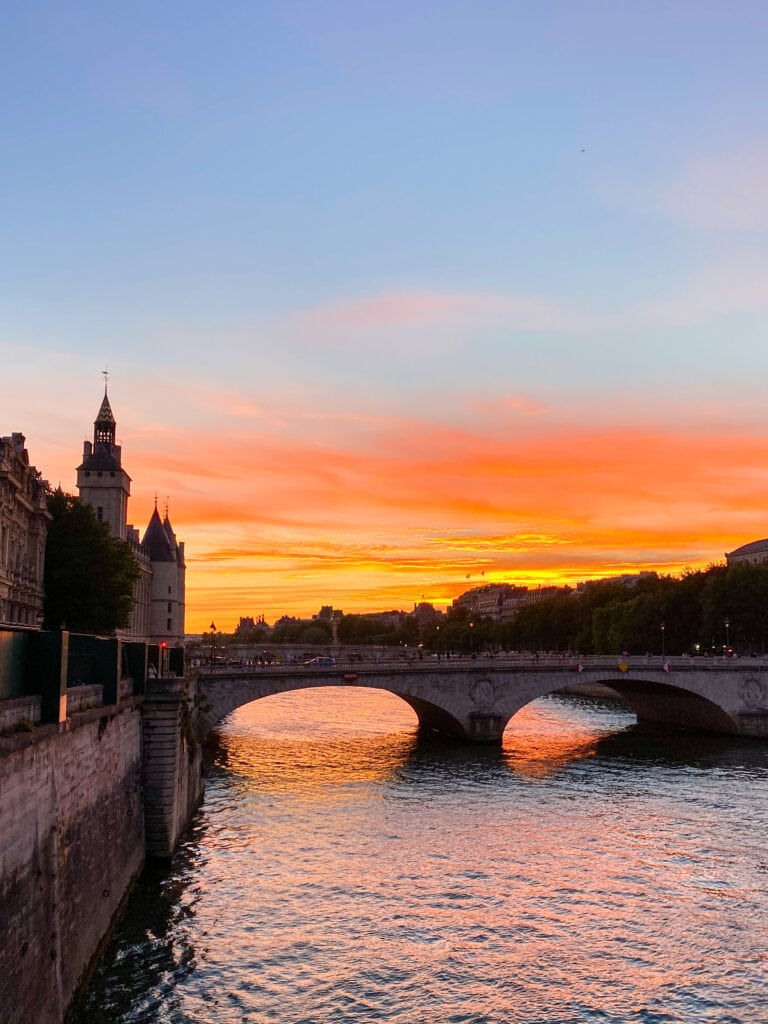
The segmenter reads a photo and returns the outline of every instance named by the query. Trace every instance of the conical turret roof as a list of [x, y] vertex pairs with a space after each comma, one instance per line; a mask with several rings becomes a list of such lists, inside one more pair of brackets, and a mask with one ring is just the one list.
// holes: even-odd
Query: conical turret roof
[[161, 520], [156, 505], [144, 535], [142, 543], [147, 550], [151, 561], [158, 562], [171, 562], [175, 560], [171, 541]]
[[175, 546], [177, 542], [175, 533], [172, 526], [167, 511], [163, 520], [163, 526], [165, 530], [171, 544]]

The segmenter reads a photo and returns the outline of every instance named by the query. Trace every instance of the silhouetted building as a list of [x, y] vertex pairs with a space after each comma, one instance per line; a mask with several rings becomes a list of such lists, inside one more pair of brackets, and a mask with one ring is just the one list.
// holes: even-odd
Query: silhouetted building
[[[453, 607], [464, 607], [471, 616], [490, 618], [496, 621], [508, 621], [514, 618], [521, 607], [541, 599], [543, 595], [541, 587], [530, 591], [528, 587], [504, 583], [490, 583], [466, 591], [453, 601]], [[558, 588], [542, 588], [546, 591], [556, 592]]]
[[436, 609], [430, 602], [423, 601], [414, 605], [414, 609], [410, 616], [415, 619], [419, 626], [425, 626], [440, 621], [443, 617], [443, 613]]
[[10, 436], [0, 437], [0, 624], [14, 624], [39, 628], [43, 618], [45, 540], [50, 517], [47, 511], [47, 483], [30, 463], [24, 435], [13, 432]]

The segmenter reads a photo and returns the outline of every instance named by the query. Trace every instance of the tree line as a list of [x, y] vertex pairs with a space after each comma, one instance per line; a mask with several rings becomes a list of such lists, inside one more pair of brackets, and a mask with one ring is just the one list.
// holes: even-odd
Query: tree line
[[[727, 648], [742, 653], [765, 653], [768, 640], [768, 563], [730, 565], [713, 565], [703, 570], [689, 570], [679, 577], [646, 573], [630, 586], [618, 581], [590, 582], [575, 590], [566, 587], [556, 594], [523, 606], [510, 621], [498, 622], [459, 606], [421, 626], [413, 616], [406, 616], [399, 625], [372, 614], [343, 615], [337, 622], [337, 635], [341, 644], [404, 646], [438, 654], [513, 651], [547, 651], [580, 654], [722, 654]], [[234, 635], [231, 640], [261, 643], [331, 643], [331, 625], [321, 620], [294, 619], [277, 625], [273, 632], [261, 626], [251, 635]]]
[[643, 575], [631, 586], [618, 582], [589, 582], [576, 591], [567, 590], [522, 607], [511, 622], [471, 619], [469, 613], [459, 608], [447, 613], [445, 626], [432, 626], [424, 641], [432, 650], [454, 646], [462, 650], [515, 650], [569, 652], [587, 654], [721, 654], [727, 649], [741, 653], [765, 654], [768, 637], [768, 563], [739, 565], [712, 565], [704, 570], [688, 570], [680, 578], [654, 574]]

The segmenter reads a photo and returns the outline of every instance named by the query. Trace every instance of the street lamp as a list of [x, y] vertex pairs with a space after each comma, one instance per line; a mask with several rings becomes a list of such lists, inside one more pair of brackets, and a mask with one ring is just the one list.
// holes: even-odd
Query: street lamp
[[660, 626], [661, 632], [661, 655], [663, 660], [665, 653], [665, 624], [663, 621]]
[[469, 624], [470, 632], [470, 641], [471, 657], [474, 658], [474, 640], [473, 636], [474, 622], [470, 620]]
[[726, 654], [729, 652], [730, 648], [729, 635], [730, 621], [727, 617], [724, 623], [726, 632]]
[[211, 665], [213, 666], [215, 663], [215, 643], [216, 627], [214, 622], [212, 621], [210, 625], [211, 637]]

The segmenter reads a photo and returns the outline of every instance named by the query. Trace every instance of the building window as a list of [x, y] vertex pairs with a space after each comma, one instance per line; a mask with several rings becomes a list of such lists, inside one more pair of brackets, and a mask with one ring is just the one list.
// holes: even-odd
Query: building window
[[168, 594], [170, 595], [172, 593], [172, 589], [170, 585], [168, 588]]
[[103, 507], [101, 506], [97, 506], [97, 518], [99, 521], [103, 521]]
[[90, 477], [90, 471], [85, 471], [85, 477], [88, 478]]
[[110, 471], [110, 477], [113, 478], [115, 477], [115, 473], [114, 471]]
[[171, 614], [172, 608], [171, 602], [168, 602], [167, 608], [167, 612]]
[[168, 619], [167, 622], [167, 632], [169, 632], [170, 634], [171, 628], [171, 619]]
[[102, 471], [98, 471], [97, 473], [97, 477], [100, 478], [102, 478], [103, 474]]

